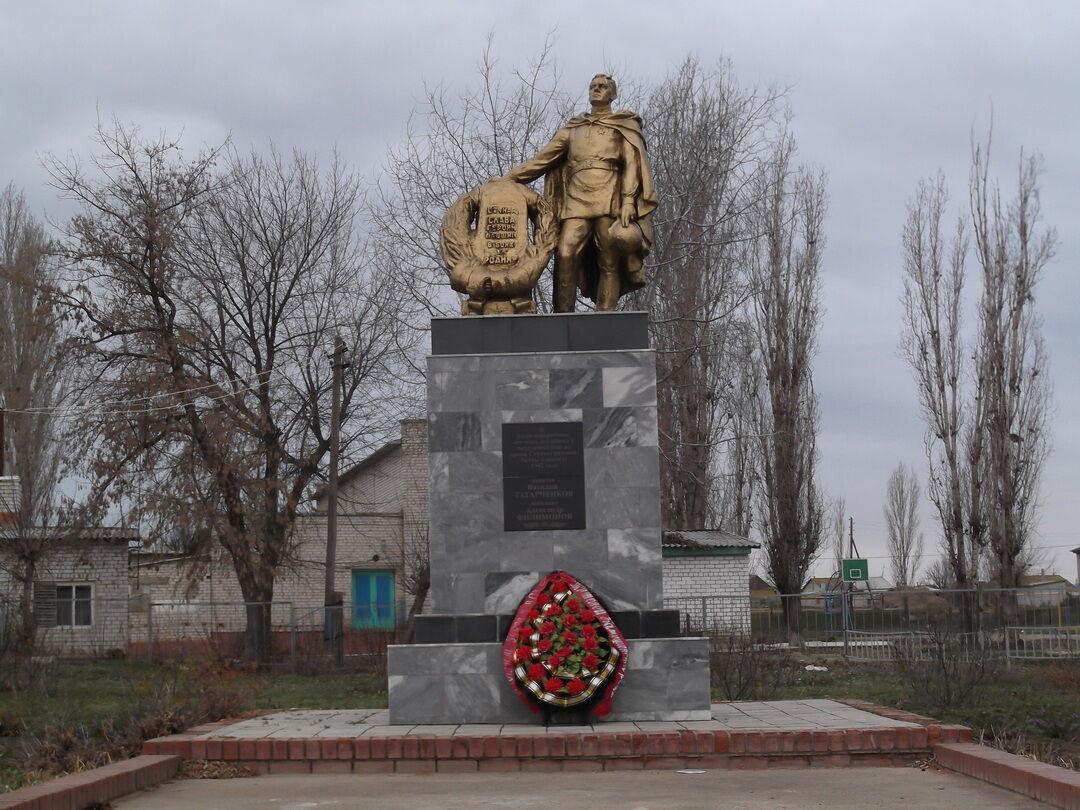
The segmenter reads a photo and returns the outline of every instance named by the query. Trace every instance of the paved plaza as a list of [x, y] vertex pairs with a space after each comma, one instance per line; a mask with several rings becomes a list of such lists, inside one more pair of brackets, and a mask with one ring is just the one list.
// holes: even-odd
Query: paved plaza
[[680, 722], [604, 722], [599, 719], [587, 726], [553, 725], [546, 730], [537, 716], [537, 724], [523, 725], [389, 725], [388, 710], [287, 710], [238, 722], [201, 735], [200, 739], [329, 738], [426, 735], [445, 736], [539, 734], [644, 731], [764, 731], [827, 730], [893, 727], [918, 727], [913, 723], [889, 719], [833, 700], [815, 699], [799, 701], [733, 702], [711, 705], [712, 719]]
[[332, 776], [265, 776], [253, 779], [181, 780], [114, 802], [116, 810], [176, 810], [198, 807], [237, 810], [297, 810], [363, 808], [383, 810], [475, 810], [479, 808], [549, 808], [556, 804], [573, 807], [602, 807], [609, 810], [790, 810], [797, 808], [828, 808], [832, 810], [875, 810], [908, 806], [928, 810], [951, 810], [974, 806], [984, 810], [1015, 810], [1038, 805], [1031, 799], [959, 775], [908, 768], [858, 768], [854, 769], [739, 771], [697, 769], [694, 773], [651, 771], [590, 773], [436, 774], [375, 774]]

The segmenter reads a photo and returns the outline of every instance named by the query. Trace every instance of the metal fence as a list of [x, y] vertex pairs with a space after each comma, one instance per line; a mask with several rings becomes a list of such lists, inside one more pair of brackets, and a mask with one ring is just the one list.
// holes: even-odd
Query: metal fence
[[[840, 592], [783, 596], [776, 594], [753, 594], [748, 597], [721, 596], [668, 600], [667, 606], [680, 609], [683, 633], [748, 634], [756, 643], [781, 647], [794, 643], [810, 651], [841, 654], [857, 660], [892, 660], [903, 655], [922, 656], [932, 638], [948, 632], [952, 644], [969, 649], [991, 646], [996, 653], [1009, 658], [1049, 659], [1080, 656], [1080, 588], [1061, 587], [1054, 589], [1010, 589], [933, 590], [927, 589]], [[797, 631], [790, 633], [785, 603]]]
[[[723, 596], [666, 600], [665, 607], [680, 609], [683, 634], [739, 634], [761, 645], [783, 648], [793, 643], [808, 651], [842, 655], [859, 660], [891, 660], [903, 655], [921, 656], [942, 632], [950, 633], [951, 643], [991, 649], [1012, 659], [1046, 659], [1080, 657], [1080, 588], [1052, 590], [888, 591], [782, 596], [776, 595]], [[145, 660], [215, 656], [230, 659], [250, 658], [250, 646], [257, 635], [272, 665], [299, 670], [339, 666], [377, 670], [385, 665], [386, 644], [404, 641], [408, 606], [400, 600], [389, 604], [346, 604], [329, 610], [321, 604], [286, 602], [257, 604], [178, 600], [155, 600], [138, 597], [122, 600], [95, 599], [90, 625], [37, 627], [37, 652], [68, 657], [126, 657]], [[18, 611], [0, 601], [0, 637]], [[790, 634], [783, 602], [789, 603], [798, 632]], [[255, 637], [249, 628], [259, 624]]]
[[406, 604], [401, 601], [384, 604], [343, 604], [335, 607], [289, 602], [276, 602], [268, 604], [170, 601], [146, 603], [144, 617], [134, 612], [127, 655], [148, 660], [213, 655], [230, 659], [251, 658], [251, 646], [261, 637], [271, 663], [297, 670], [342, 666], [358, 669], [378, 669], [384, 666], [386, 645], [398, 641], [406, 619]]
[[[259, 657], [271, 665], [300, 671], [330, 667], [378, 669], [384, 666], [386, 645], [401, 640], [408, 609], [401, 600], [388, 604], [345, 604], [332, 608], [319, 605], [276, 602], [263, 604], [211, 601], [173, 600], [151, 601], [142, 596], [119, 600], [94, 597], [89, 618], [81, 617], [82, 624], [37, 624], [34, 654], [69, 658], [101, 658], [120, 657], [150, 661], [209, 658], [248, 659], [255, 645], [260, 643], [267, 655]], [[11, 619], [18, 613], [0, 601], [0, 639], [5, 634], [5, 618]]]

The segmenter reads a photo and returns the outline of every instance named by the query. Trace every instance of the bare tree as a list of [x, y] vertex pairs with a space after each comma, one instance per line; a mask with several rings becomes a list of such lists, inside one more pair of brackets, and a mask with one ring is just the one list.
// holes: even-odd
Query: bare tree
[[842, 562], [847, 556], [845, 549], [845, 544], [847, 533], [847, 519], [845, 499], [841, 496], [834, 499], [831, 503], [828, 516], [830, 536], [830, 547], [833, 559], [834, 570], [839, 573], [842, 569]]
[[914, 584], [923, 554], [923, 539], [919, 529], [918, 509], [919, 487], [917, 474], [901, 462], [893, 471], [887, 483], [885, 505], [883, 509], [888, 535], [888, 550], [894, 582], [897, 587], [907, 588]]
[[992, 508], [988, 510], [988, 538], [1001, 588], [1017, 588], [1022, 567], [1020, 563], [1035, 522], [1040, 475], [1049, 447], [1047, 419], [1051, 391], [1045, 347], [1041, 334], [1041, 319], [1035, 311], [1035, 288], [1042, 271], [1055, 252], [1055, 230], [1042, 227], [1038, 180], [1040, 159], [1020, 155], [1015, 199], [1005, 205], [997, 183], [989, 179], [989, 143], [973, 148], [970, 198], [975, 254], [981, 268], [983, 285], [979, 313], [979, 339], [975, 362], [980, 388], [986, 451], [986, 496]]
[[963, 589], [974, 583], [979, 549], [984, 541], [981, 530], [981, 432], [979, 414], [972, 412], [979, 402], [968, 400], [965, 389], [962, 308], [968, 238], [965, 220], [959, 219], [950, 239], [942, 232], [948, 197], [944, 179], [940, 174], [933, 183], [922, 181], [909, 208], [903, 235], [904, 259], [904, 331], [901, 346], [914, 375], [922, 414], [927, 426], [925, 442], [929, 466], [928, 491], [941, 523], [943, 550], [952, 569], [952, 581]]
[[[460, 195], [492, 178], [500, 176], [532, 156], [564, 122], [572, 109], [569, 98], [561, 91], [550, 40], [525, 68], [499, 71], [493, 41], [490, 37], [478, 68], [478, 82], [456, 95], [442, 85], [425, 88], [424, 100], [411, 118], [403, 142], [390, 148], [378, 192], [378, 204], [372, 210], [379, 247], [375, 258], [382, 272], [411, 299], [406, 312], [413, 330], [427, 331], [429, 317], [457, 312], [461, 301], [449, 288], [439, 243], [442, 217]], [[538, 306], [542, 312], [550, 299], [550, 282], [543, 277], [537, 290]]]
[[244, 655], [265, 662], [270, 650], [270, 612], [276, 572], [292, 560], [292, 530], [304, 492], [318, 480], [329, 445], [330, 348], [340, 334], [352, 351], [342, 398], [344, 447], [355, 446], [397, 415], [389, 412], [398, 339], [392, 287], [373, 277], [354, 230], [360, 200], [357, 180], [336, 161], [324, 172], [306, 155], [260, 157], [223, 149], [186, 161], [166, 136], [148, 142], [118, 124], [97, 132], [96, 176], [89, 177], [75, 161], [50, 161], [55, 184], [84, 208], [67, 227], [65, 252], [83, 292], [66, 303], [82, 324], [77, 343], [87, 378], [86, 395], [105, 406], [83, 424], [84, 445], [92, 454], [96, 494], [136, 499], [144, 515], [207, 530], [195, 535], [215, 540], [229, 558], [248, 606]]
[[65, 458], [55, 409], [63, 402], [67, 388], [65, 326], [57, 305], [57, 269], [48, 257], [48, 242], [43, 229], [27, 209], [23, 195], [9, 184], [0, 195], [0, 405], [5, 411], [1, 456], [5, 461], [5, 473], [19, 478], [18, 509], [12, 504], [0, 504], [0, 511], [15, 512], [15, 523], [0, 525], [0, 562], [19, 588], [18, 647], [31, 645], [35, 632], [32, 604], [33, 584], [58, 535], [39, 530], [53, 521], [58, 481]]
[[[822, 530], [822, 503], [816, 480], [817, 398], [812, 386], [812, 364], [820, 318], [820, 270], [824, 238], [822, 226], [826, 208], [825, 177], [791, 165], [796, 145], [789, 135], [778, 146], [764, 181], [761, 230], [764, 234], [750, 264], [757, 297], [755, 305], [759, 357], [763, 367], [760, 435], [761, 439], [762, 533], [769, 574], [780, 594], [798, 595], [820, 546]], [[790, 596], [782, 601], [789, 637], [796, 643], [800, 635], [799, 597]]]
[[654, 181], [662, 199], [653, 219], [656, 235], [649, 264], [650, 284], [635, 296], [632, 305], [650, 312], [658, 370], [658, 414], [662, 453], [662, 508], [665, 527], [693, 530], [722, 523], [736, 533], [749, 532], [753, 434], [748, 407], [758, 371], [751, 362], [754, 346], [753, 329], [745, 314], [752, 287], [745, 268], [761, 222], [754, 216], [779, 129], [781, 94], [742, 86], [729, 62], [709, 71], [689, 57], [677, 71], [649, 93], [643, 112]]
[[[942, 224], [948, 197], [942, 176], [933, 183], [921, 182], [903, 232], [905, 285], [903, 348], [914, 374], [927, 432], [926, 443], [929, 462], [929, 492], [943, 529], [943, 544], [956, 586], [967, 589], [976, 582], [980, 561], [989, 547], [994, 556], [994, 569], [1003, 587], [1016, 586], [1018, 566], [1034, 520], [1039, 479], [1048, 444], [1046, 417], [1050, 394], [1045, 350], [1034, 305], [1034, 291], [1039, 275], [1055, 250], [1054, 230], [1041, 228], [1038, 186], [1038, 159], [1021, 157], [1015, 200], [1005, 205], [997, 184], [989, 179], [989, 145], [973, 145], [969, 200], [973, 239], [962, 216], [950, 240], [943, 237]], [[965, 349], [961, 319], [965, 265], [972, 242], [982, 281], [977, 333], [972, 350]]]
[[[650, 160], [662, 204], [652, 218], [656, 233], [649, 264], [650, 284], [629, 305], [650, 310], [658, 363], [664, 523], [670, 527], [691, 528], [719, 525], [739, 533], [750, 532], [754, 475], [750, 458], [756, 447], [749, 409], [758, 370], [748, 361], [756, 342], [745, 307], [750, 291], [745, 259], [757, 236], [756, 197], [764, 186], [759, 181], [779, 137], [782, 93], [743, 87], [728, 62], [706, 70], [693, 58], [653, 88], [619, 75], [620, 105], [640, 99]], [[376, 215], [380, 265], [418, 300], [410, 316], [414, 329], [427, 329], [426, 317], [457, 308], [448, 290], [437, 240], [442, 216], [460, 194], [532, 156], [572, 116], [574, 95], [561, 90], [549, 43], [525, 69], [499, 70], [489, 41], [474, 85], [455, 95], [442, 86], [428, 89], [403, 143], [390, 151]], [[550, 297], [550, 281], [544, 275], [536, 294], [542, 311]]]
[[948, 590], [956, 587], [955, 578], [955, 572], [948, 557], [944, 556], [938, 558], [924, 570], [924, 580], [928, 586], [941, 590]]

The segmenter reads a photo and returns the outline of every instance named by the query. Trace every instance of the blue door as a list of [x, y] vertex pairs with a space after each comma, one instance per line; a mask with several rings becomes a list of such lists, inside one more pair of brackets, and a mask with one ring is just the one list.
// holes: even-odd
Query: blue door
[[352, 625], [354, 629], [394, 629], [395, 622], [394, 572], [385, 570], [353, 570], [352, 575], [352, 594], [353, 612]]

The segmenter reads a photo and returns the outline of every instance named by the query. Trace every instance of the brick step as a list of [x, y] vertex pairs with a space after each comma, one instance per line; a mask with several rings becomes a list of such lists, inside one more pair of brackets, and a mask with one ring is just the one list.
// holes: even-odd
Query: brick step
[[964, 726], [932, 723], [923, 726], [803, 731], [687, 731], [567, 733], [550, 730], [546, 733], [506, 735], [432, 735], [251, 739], [206, 738], [201, 735], [221, 727], [204, 727], [143, 743], [143, 753], [173, 754], [184, 758], [227, 761], [245, 765], [260, 773], [311, 773], [610, 770], [625, 769], [816, 767], [907, 764], [928, 756], [934, 743], [971, 741], [973, 732]]
[[131, 793], [154, 786], [176, 775], [181, 759], [176, 756], [145, 755], [62, 777], [37, 785], [33, 785], [0, 795], [0, 808], [7, 810], [78, 810], [95, 804], [105, 805], [112, 800]]
[[1030, 759], [974, 743], [949, 743], [944, 741], [933, 746], [936, 762], [943, 767], [961, 774], [975, 778], [1067, 810], [1080, 810], [1080, 773]]

